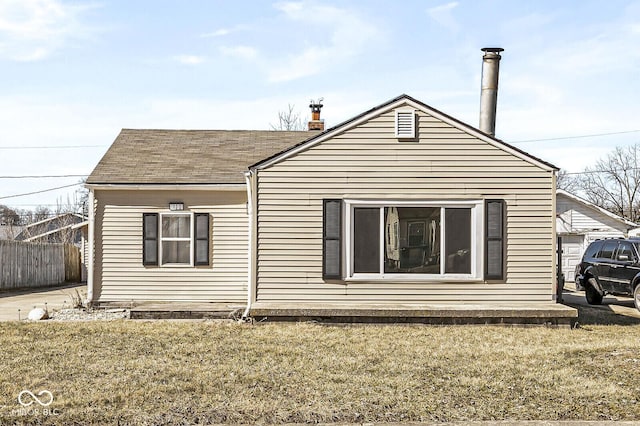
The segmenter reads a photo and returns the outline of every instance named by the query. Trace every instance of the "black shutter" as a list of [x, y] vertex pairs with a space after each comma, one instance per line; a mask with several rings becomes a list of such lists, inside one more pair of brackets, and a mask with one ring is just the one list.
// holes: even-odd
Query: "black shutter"
[[158, 213], [143, 213], [143, 265], [147, 266], [158, 265]]
[[332, 280], [341, 279], [341, 272], [342, 244], [341, 240], [342, 232], [342, 200], [338, 199], [325, 199], [323, 202], [323, 279], [328, 280]]
[[209, 213], [195, 213], [194, 234], [194, 264], [199, 266], [202, 265], [209, 265], [209, 233]]
[[504, 280], [504, 251], [505, 240], [504, 236], [505, 230], [505, 204], [504, 200], [486, 200], [485, 209], [485, 280]]

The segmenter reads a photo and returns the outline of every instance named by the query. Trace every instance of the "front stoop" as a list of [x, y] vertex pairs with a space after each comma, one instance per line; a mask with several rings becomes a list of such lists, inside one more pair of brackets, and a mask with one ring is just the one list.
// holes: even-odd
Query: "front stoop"
[[246, 307], [236, 304], [214, 303], [179, 303], [168, 302], [164, 303], [143, 303], [130, 309], [130, 318], [133, 319], [240, 319]]
[[551, 303], [520, 305], [491, 304], [481, 305], [383, 304], [321, 304], [275, 303], [258, 302], [251, 306], [250, 315], [255, 321], [315, 321], [327, 323], [385, 323], [449, 325], [483, 324], [488, 325], [527, 326], [570, 327], [577, 321], [578, 313], [576, 309], [561, 304]]

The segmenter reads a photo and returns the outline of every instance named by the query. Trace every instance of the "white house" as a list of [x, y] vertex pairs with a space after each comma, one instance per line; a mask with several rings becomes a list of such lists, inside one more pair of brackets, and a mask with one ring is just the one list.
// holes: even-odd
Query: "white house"
[[636, 224], [597, 206], [592, 203], [566, 191], [558, 189], [556, 203], [556, 226], [557, 234], [562, 240], [563, 253], [562, 268], [566, 282], [573, 282], [576, 265], [580, 262], [583, 252], [590, 243], [598, 239], [627, 237], [631, 229], [638, 227]]

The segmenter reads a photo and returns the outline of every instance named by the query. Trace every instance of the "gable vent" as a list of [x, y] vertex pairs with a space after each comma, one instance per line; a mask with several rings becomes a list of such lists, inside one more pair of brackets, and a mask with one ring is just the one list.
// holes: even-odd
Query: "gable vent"
[[395, 114], [396, 115], [396, 119], [395, 136], [398, 138], [415, 138], [415, 110], [397, 110]]

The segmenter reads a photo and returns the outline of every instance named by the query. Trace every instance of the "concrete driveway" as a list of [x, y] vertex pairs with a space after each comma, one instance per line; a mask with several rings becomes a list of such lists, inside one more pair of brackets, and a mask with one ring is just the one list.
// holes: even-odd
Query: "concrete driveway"
[[23, 320], [27, 318], [29, 311], [35, 307], [40, 308], [46, 308], [50, 311], [72, 307], [73, 305], [73, 299], [78, 297], [76, 291], [84, 299], [86, 296], [86, 284], [71, 284], [71, 285], [52, 287], [37, 289], [27, 289], [15, 291], [6, 291], [0, 292], [0, 321], [12, 321]]
[[573, 283], [566, 283], [563, 294], [563, 304], [579, 309], [579, 315], [578, 322], [583, 323], [585, 318], [581, 318], [582, 316], [589, 317], [598, 316], [602, 319], [608, 319], [609, 323], [623, 325], [640, 324], [640, 311], [636, 310], [632, 297], [626, 297], [607, 295], [603, 298], [602, 304], [598, 305], [590, 305], [587, 303], [584, 291], [576, 291]]

